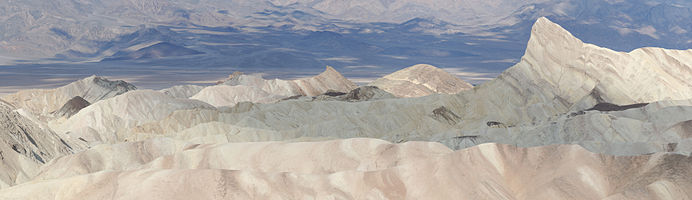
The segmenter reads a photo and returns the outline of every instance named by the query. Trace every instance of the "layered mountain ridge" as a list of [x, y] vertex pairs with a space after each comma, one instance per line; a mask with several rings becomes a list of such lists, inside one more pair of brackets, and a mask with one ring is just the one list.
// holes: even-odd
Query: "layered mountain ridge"
[[23, 108], [38, 115], [46, 115], [59, 109], [72, 98], [78, 96], [89, 102], [94, 103], [101, 100], [110, 98], [136, 89], [137, 88], [133, 85], [123, 81], [111, 81], [102, 77], [96, 76], [92, 76], [55, 89], [43, 89], [25, 90], [12, 94], [0, 97], [5, 101], [13, 105], [18, 108]]

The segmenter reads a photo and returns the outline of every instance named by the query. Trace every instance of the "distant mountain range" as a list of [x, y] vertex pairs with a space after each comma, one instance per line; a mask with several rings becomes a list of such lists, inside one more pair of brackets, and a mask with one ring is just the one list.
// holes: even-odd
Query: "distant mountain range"
[[[212, 68], [229, 67], [246, 71], [264, 71], [270, 77], [295, 78], [318, 72], [326, 65], [334, 66], [348, 77], [370, 79], [386, 74], [405, 66], [424, 63], [459, 72], [455, 74], [472, 84], [489, 80], [520, 59], [531, 25], [538, 17], [545, 16], [562, 25], [576, 36], [587, 42], [626, 52], [642, 46], [655, 46], [676, 49], [692, 48], [692, 2], [677, 0], [577, 0], [557, 1], [541, 0], [519, 1], [512, 0], [464, 1], [382, 0], [378, 1], [348, 0], [274, 0], [252, 1], [188, 0], [165, 1], [155, 0], [87, 0], [77, 1], [63, 0], [49, 1], [27, 0], [0, 3], [0, 64], [22, 66], [15, 68], [7, 68], [7, 74], [0, 74], [0, 78], [8, 81], [7, 85], [20, 85], [21, 80], [13, 80], [31, 71], [33, 77], [54, 78], [55, 74], [41, 70], [46, 66], [68, 68], [80, 65], [81, 73], [118, 76], [125, 70], [111, 72], [104, 68], [108, 66], [161, 66], [165, 68], [185, 68], [193, 66], [213, 77]], [[146, 83], [138, 83], [145, 86], [158, 87], [171, 86]], [[69, 73], [58, 78], [74, 80]]]

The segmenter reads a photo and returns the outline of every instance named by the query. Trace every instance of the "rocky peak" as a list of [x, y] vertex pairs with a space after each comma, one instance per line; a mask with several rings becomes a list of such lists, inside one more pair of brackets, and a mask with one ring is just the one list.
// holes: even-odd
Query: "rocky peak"
[[563, 51], [567, 49], [581, 48], [584, 43], [579, 39], [574, 36], [568, 31], [559, 25], [551, 21], [545, 17], [540, 17], [534, 24], [531, 31], [531, 35], [527, 47], [526, 54], [532, 53], [530, 51], [536, 50], [557, 51]]
[[357, 87], [355, 84], [350, 81], [339, 72], [332, 67], [327, 65], [325, 71], [314, 77], [312, 78], [315, 79], [320, 79], [322, 78], [328, 80], [332, 80], [330, 81], [345, 83], [348, 88], [352, 89]]
[[103, 77], [99, 76], [92, 76], [84, 80], [90, 80], [97, 85], [102, 87], [116, 91], [123, 91], [122, 93], [126, 92], [127, 91], [136, 90], [135, 86], [122, 80], [111, 81]]
[[340, 73], [330, 66], [326, 66], [325, 71], [316, 76], [310, 78], [297, 80], [294, 81], [301, 89], [304, 94], [302, 95], [313, 96], [317, 96], [331, 89], [332, 90], [342, 92], [347, 92], [357, 88], [357, 85], [349, 80]]
[[325, 71], [324, 71], [317, 76], [342, 76], [342, 74], [341, 74], [332, 67], [330, 66], [326, 66], [326, 67]]

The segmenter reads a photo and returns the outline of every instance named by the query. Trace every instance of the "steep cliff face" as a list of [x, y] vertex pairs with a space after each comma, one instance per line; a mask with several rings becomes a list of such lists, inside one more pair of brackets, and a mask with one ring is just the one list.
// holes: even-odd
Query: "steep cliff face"
[[370, 85], [380, 88], [399, 97], [416, 97], [425, 96], [433, 94], [455, 94], [473, 88], [472, 85], [448, 73], [443, 70], [430, 65], [419, 64], [398, 71], [380, 78], [369, 84]]
[[40, 125], [16, 111], [14, 107], [0, 100], [0, 188], [2, 188], [26, 181], [31, 177], [35, 176], [40, 165], [49, 161], [56, 157], [72, 153], [72, 147], [64, 140], [59, 137], [48, 128]]

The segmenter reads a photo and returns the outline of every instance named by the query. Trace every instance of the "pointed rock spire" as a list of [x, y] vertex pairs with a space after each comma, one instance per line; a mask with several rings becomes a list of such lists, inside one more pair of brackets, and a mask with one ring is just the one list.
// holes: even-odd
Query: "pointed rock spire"
[[332, 67], [330, 66], [326, 66], [325, 70], [321, 73], [316, 76], [317, 77], [334, 77], [343, 78], [343, 75], [337, 71]]
[[325, 71], [316, 76], [306, 79], [297, 80], [295, 81], [301, 89], [305, 95], [310, 96], [317, 96], [331, 89], [332, 90], [342, 92], [348, 92], [358, 87], [357, 85], [349, 80], [340, 73], [330, 66], [326, 66]]
[[574, 36], [568, 31], [559, 25], [551, 21], [545, 17], [542, 17], [537, 19], [533, 26], [531, 31], [531, 35], [527, 47], [526, 52], [527, 54], [534, 50], [549, 50], [547, 51], [576, 48], [581, 48], [584, 43], [579, 39]]

